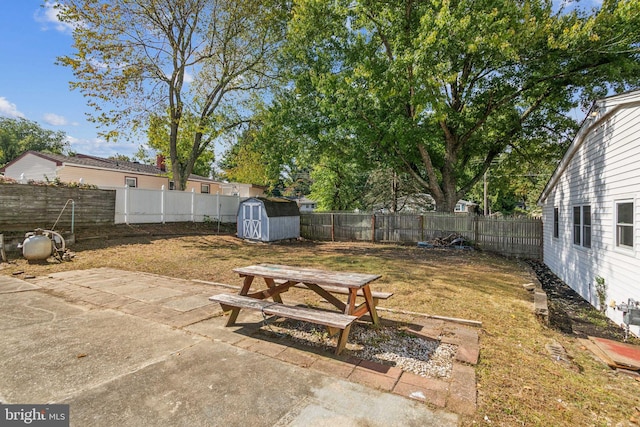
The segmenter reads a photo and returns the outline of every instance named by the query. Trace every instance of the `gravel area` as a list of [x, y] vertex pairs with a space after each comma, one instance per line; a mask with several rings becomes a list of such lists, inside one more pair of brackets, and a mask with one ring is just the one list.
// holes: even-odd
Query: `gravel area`
[[[450, 377], [454, 357], [458, 346], [412, 336], [397, 328], [388, 326], [376, 328], [366, 325], [354, 324], [351, 329], [345, 353], [358, 358], [400, 368], [404, 371], [428, 378], [446, 379]], [[268, 324], [262, 327], [262, 332], [280, 337], [285, 336], [300, 344], [325, 348], [329, 351], [334, 351], [336, 343], [336, 337], [329, 337], [326, 328], [306, 322], [286, 320]]]

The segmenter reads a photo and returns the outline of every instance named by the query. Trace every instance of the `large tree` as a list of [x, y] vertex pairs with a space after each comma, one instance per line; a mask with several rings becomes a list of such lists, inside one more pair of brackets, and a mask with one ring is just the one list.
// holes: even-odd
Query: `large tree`
[[[148, 130], [150, 117], [163, 117], [168, 128], [169, 158], [177, 188], [182, 190], [198, 158], [212, 146], [216, 138], [247, 121], [247, 101], [266, 86], [273, 64], [272, 57], [281, 39], [286, 9], [276, 0], [257, 1], [249, 0], [61, 0], [58, 4], [59, 18], [73, 24], [75, 54], [59, 57], [59, 63], [71, 67], [76, 78], [71, 87], [81, 90], [95, 109], [93, 119], [105, 128], [103, 135], [109, 139], [137, 130]], [[179, 149], [182, 121], [188, 115], [196, 120], [189, 151]]]
[[22, 118], [10, 118], [0, 117], [0, 166], [3, 166], [23, 153], [30, 150], [37, 151], [42, 151], [59, 154], [64, 154], [69, 147], [69, 145], [66, 134], [62, 131], [54, 131], [42, 128], [38, 123]]
[[286, 60], [292, 83], [280, 93], [276, 107], [290, 112], [288, 119], [282, 119], [282, 113], [275, 114], [281, 127], [310, 143], [313, 151], [327, 146], [335, 154], [335, 144], [350, 144], [362, 168], [382, 161], [402, 174], [409, 174], [423, 190], [434, 197], [438, 211], [450, 211], [480, 180], [495, 158], [513, 151], [513, 144], [549, 142], [567, 137], [564, 115], [583, 101], [605, 95], [609, 89], [623, 90], [640, 83], [640, 2], [636, 0], [605, 0], [600, 8], [589, 12], [554, 10], [550, 1], [534, 0], [504, 0], [490, 1], [464, 0], [334, 0], [297, 0], [294, 4], [287, 42]]

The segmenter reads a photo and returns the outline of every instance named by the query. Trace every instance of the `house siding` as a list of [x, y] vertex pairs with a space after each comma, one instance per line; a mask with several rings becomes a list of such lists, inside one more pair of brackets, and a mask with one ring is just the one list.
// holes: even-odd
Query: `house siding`
[[9, 164], [5, 170], [5, 177], [17, 180], [21, 180], [21, 175], [24, 174], [23, 178], [26, 180], [41, 181], [54, 180], [57, 175], [57, 168], [55, 162], [30, 154], [22, 158], [19, 164]]
[[66, 182], [79, 182], [81, 178], [84, 183], [95, 185], [101, 188], [120, 188], [125, 186], [125, 177], [133, 177], [137, 179], [137, 188], [161, 189], [163, 185], [168, 189], [168, 181], [167, 177], [136, 174], [135, 172], [122, 172], [91, 168], [66, 165], [58, 170], [58, 175], [61, 181]]
[[[593, 305], [598, 306], [595, 284], [596, 275], [603, 277], [607, 286], [607, 304], [626, 302], [630, 298], [640, 301], [640, 282], [637, 277], [640, 270], [640, 175], [638, 162], [640, 154], [640, 107], [621, 109], [586, 136], [582, 145], [574, 155], [564, 172], [549, 193], [543, 205], [544, 239], [544, 262], [552, 271]], [[631, 200], [634, 204], [634, 248], [626, 250], [616, 247], [616, 201]], [[573, 206], [591, 205], [591, 248], [573, 245]], [[559, 210], [559, 238], [553, 238], [553, 228], [554, 206]], [[606, 314], [617, 323], [622, 323], [622, 312], [609, 307]], [[632, 325], [632, 332], [638, 336], [640, 328]]]

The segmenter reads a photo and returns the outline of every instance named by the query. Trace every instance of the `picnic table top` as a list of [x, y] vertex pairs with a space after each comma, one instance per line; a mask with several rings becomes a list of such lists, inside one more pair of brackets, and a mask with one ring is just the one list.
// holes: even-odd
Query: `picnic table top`
[[236, 268], [232, 270], [242, 276], [265, 277], [275, 279], [282, 279], [302, 283], [310, 283], [320, 285], [327, 285], [351, 288], [361, 288], [382, 277], [376, 274], [367, 274], [350, 272], [334, 271], [310, 268], [271, 264], [260, 264], [244, 267]]

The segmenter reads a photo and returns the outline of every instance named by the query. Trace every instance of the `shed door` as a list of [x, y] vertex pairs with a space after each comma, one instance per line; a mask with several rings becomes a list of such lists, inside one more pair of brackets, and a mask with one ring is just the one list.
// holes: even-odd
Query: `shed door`
[[245, 203], [243, 206], [243, 237], [250, 239], [260, 240], [261, 236], [261, 203]]

